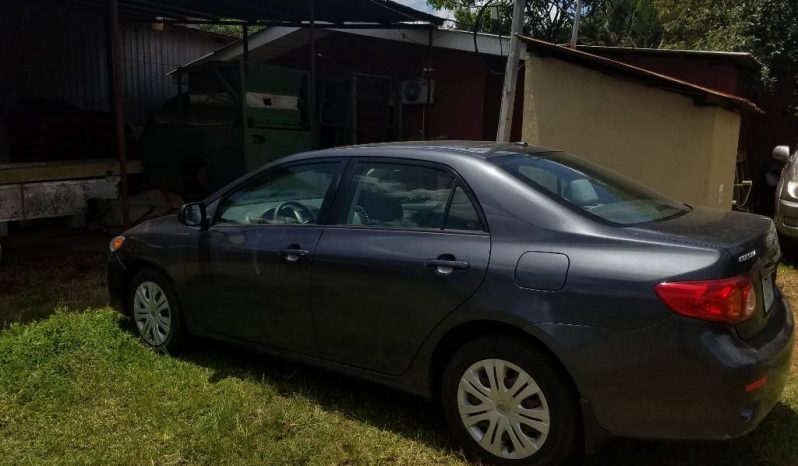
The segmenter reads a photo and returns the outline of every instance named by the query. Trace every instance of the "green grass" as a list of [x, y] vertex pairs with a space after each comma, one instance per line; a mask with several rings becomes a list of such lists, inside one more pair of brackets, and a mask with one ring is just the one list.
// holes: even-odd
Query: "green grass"
[[352, 387], [353, 383], [282, 364], [260, 364], [257, 357], [220, 347], [196, 350], [187, 361], [158, 355], [140, 346], [130, 333], [120, 328], [117, 315], [108, 309], [78, 314], [60, 313], [35, 324], [11, 326], [0, 338], [0, 463], [17, 464], [456, 464], [460, 455], [448, 447], [444, 429], [433, 405], [363, 385]]
[[[158, 355], [142, 347], [126, 328], [126, 322], [108, 308], [79, 313], [60, 311], [46, 319], [26, 324], [12, 324], [0, 333], [0, 464], [143, 464], [166, 465], [205, 464], [312, 464], [327, 465], [374, 464], [464, 464], [464, 455], [453, 442], [437, 405], [392, 391], [219, 344], [202, 342], [179, 358]], [[620, 440], [609, 443], [597, 456], [585, 459], [587, 465], [798, 465], [798, 378], [795, 370], [781, 401], [755, 432], [743, 438], [723, 443], [697, 444]], [[798, 271], [786, 265], [780, 271], [779, 283], [798, 310]], [[57, 293], [48, 293], [50, 306], [58, 305]]]

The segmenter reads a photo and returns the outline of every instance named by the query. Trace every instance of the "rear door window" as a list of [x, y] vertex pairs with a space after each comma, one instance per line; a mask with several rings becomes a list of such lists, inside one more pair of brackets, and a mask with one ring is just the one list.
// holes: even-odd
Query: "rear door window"
[[348, 226], [371, 227], [386, 227], [419, 230], [449, 230], [482, 231], [482, 225], [476, 209], [464, 189], [452, 175], [441, 169], [420, 165], [374, 162], [358, 162], [354, 171], [339, 224]]
[[457, 186], [454, 191], [448, 212], [445, 228], [447, 230], [478, 231], [482, 230], [480, 219], [477, 210], [465, 191], [461, 186]]

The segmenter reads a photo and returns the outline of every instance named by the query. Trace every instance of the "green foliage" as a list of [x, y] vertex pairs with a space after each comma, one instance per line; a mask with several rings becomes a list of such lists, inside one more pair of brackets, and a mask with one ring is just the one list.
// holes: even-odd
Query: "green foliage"
[[13, 324], [0, 333], [0, 464], [72, 465], [81, 464], [154, 464], [158, 465], [371, 464], [461, 464], [462, 455], [446, 446], [445, 426], [428, 403], [362, 384], [304, 371], [291, 364], [264, 363], [264, 357], [207, 344], [182, 359], [156, 354], [140, 345], [122, 326], [126, 322], [110, 309], [77, 314], [60, 312], [45, 320], [27, 325]]
[[243, 36], [243, 30], [242, 26], [236, 25], [223, 25], [205, 24], [201, 24], [197, 26], [200, 30], [226, 36], [233, 37], [240, 40]]
[[[232, 24], [201, 24], [197, 26], [200, 30], [234, 38], [239, 39], [243, 38], [243, 26]], [[251, 35], [264, 28], [261, 26], [250, 26], [248, 29], [248, 34]]]
[[737, 51], [750, 47], [750, 40], [747, 30], [751, 27], [750, 18], [746, 18], [745, 6], [739, 2], [728, 2], [723, 6], [719, 6], [714, 0], [653, 0], [660, 13], [660, 17], [664, 33], [664, 45], [669, 48], [682, 49]]
[[[616, 46], [749, 52], [762, 63], [762, 83], [768, 88], [777, 83], [791, 86], [794, 96], [791, 102], [785, 102], [785, 106], [798, 107], [798, 0], [727, 0], [720, 2], [713, 0], [585, 0], [579, 40], [580, 44]], [[564, 43], [569, 40], [573, 24], [575, 0], [526, 0], [525, 33], [550, 42]], [[490, 0], [427, 0], [435, 8], [447, 8], [453, 12], [458, 29], [471, 29], [475, 24], [480, 7]], [[490, 5], [499, 9], [498, 19], [494, 20], [485, 14], [477, 26], [481, 31], [505, 34], [509, 34], [512, 5], [511, 0], [494, 0]]]
[[580, 32], [580, 43], [591, 45], [599, 45], [646, 48], [658, 48], [662, 40], [662, 28], [660, 23], [659, 12], [651, 0], [604, 0], [597, 5], [595, 9], [585, 22]]
[[[657, 12], [649, 0], [583, 0], [582, 17], [580, 25], [580, 43], [596, 45], [615, 45], [649, 47], [656, 47], [661, 37]], [[525, 33], [537, 38], [556, 43], [564, 43], [569, 41], [572, 33], [576, 0], [527, 0], [525, 14]], [[457, 29], [472, 29], [477, 21], [480, 12], [488, 0], [428, 0], [429, 4], [436, 8], [447, 8], [453, 12]], [[479, 19], [478, 29], [485, 32], [507, 34], [510, 30], [510, 24], [512, 12], [512, 2], [504, 0], [494, 0]], [[496, 19], [491, 19], [491, 10], [495, 11]]]
[[791, 86], [793, 90], [793, 102], [784, 102], [795, 109], [798, 98], [798, 16], [798, 2], [791, 0], [729, 0], [720, 5], [713, 0], [653, 0], [660, 11], [664, 34], [664, 46], [674, 48], [749, 52], [763, 64], [762, 81], [767, 87], [777, 83]]
[[[537, 38], [553, 42], [565, 42], [569, 40], [575, 12], [576, 0], [527, 0], [525, 14], [525, 33]], [[457, 29], [472, 29], [482, 8], [490, 0], [428, 0], [429, 4], [436, 8], [445, 8], [453, 11]], [[484, 13], [479, 22], [479, 29], [485, 32], [509, 34], [512, 14], [512, 2], [504, 0], [495, 0], [490, 2], [490, 6]], [[583, 14], [588, 14], [600, 0], [583, 0]], [[494, 10], [497, 18], [492, 20], [490, 10]]]

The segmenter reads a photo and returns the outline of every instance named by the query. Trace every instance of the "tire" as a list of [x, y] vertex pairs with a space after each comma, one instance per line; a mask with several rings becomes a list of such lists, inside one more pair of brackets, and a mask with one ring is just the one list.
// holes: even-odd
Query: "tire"
[[[179, 302], [170, 282], [163, 274], [151, 269], [143, 269], [134, 276], [129, 289], [127, 304], [134, 332], [145, 345], [158, 352], [172, 354], [179, 351], [186, 339], [185, 327]], [[153, 303], [151, 308], [147, 303]], [[161, 319], [155, 319], [156, 314]], [[151, 325], [157, 322], [157, 327]]]
[[[453, 433], [466, 449], [486, 464], [517, 465], [558, 465], [570, 459], [581, 437], [581, 426], [577, 394], [556, 363], [532, 345], [514, 337], [493, 335], [480, 337], [466, 343], [455, 352], [445, 370], [442, 380], [441, 393], [445, 416]], [[503, 381], [487, 379], [489, 368], [494, 368], [494, 374], [504, 373]], [[488, 442], [487, 448], [480, 445], [478, 437]], [[492, 386], [513, 390], [488, 390]], [[460, 405], [466, 412], [461, 416]], [[467, 427], [465, 418], [471, 425]]]

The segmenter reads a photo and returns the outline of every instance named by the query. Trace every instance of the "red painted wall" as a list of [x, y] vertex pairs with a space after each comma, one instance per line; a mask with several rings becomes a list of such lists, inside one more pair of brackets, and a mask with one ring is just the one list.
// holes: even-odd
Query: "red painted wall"
[[[430, 139], [495, 140], [501, 94], [502, 76], [497, 77], [488, 72], [474, 53], [433, 47], [431, 57], [432, 78], [435, 82], [435, 100], [429, 111], [428, 120]], [[401, 81], [423, 77], [429, 49], [425, 44], [414, 44], [341, 33], [333, 33], [316, 41], [318, 75], [347, 77], [353, 73], [361, 73], [392, 77], [397, 90]], [[405, 140], [424, 140], [423, 121], [424, 105], [404, 105], [401, 138]], [[306, 45], [268, 63], [308, 70], [310, 53]], [[520, 139], [523, 98], [523, 72], [521, 74], [513, 128], [513, 140]], [[494, 59], [491, 68], [503, 69], [502, 59]]]
[[629, 52], [621, 53], [598, 52], [590, 51], [591, 53], [652, 71], [705, 87], [727, 93], [747, 97], [749, 93], [743, 84], [741, 75], [745, 72], [732, 62], [717, 58], [699, 56], [669, 55], [638, 55]]

